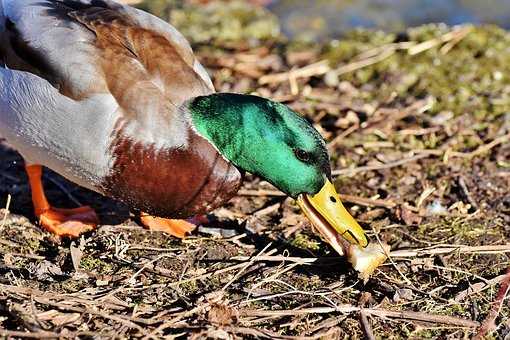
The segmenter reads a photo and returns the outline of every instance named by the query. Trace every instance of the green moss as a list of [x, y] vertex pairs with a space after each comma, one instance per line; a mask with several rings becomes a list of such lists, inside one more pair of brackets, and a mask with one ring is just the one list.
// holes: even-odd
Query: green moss
[[87, 279], [75, 280], [77, 279], [70, 279], [62, 282], [51, 285], [48, 287], [50, 290], [63, 291], [69, 293], [73, 293], [90, 286], [90, 284]]
[[510, 168], [510, 162], [502, 160], [501, 160], [497, 162], [497, 165], [502, 168], [506, 168], [506, 169]]
[[481, 238], [498, 240], [505, 238], [504, 224], [498, 219], [473, 219], [466, 216], [451, 216], [442, 218], [432, 218], [429, 222], [420, 224], [417, 231], [418, 235], [424, 238], [436, 241], [443, 241], [448, 238], [462, 240], [467, 244], [478, 244]]
[[213, 42], [217, 45], [222, 45], [234, 42], [248, 42], [256, 44], [259, 41], [278, 38], [280, 35], [280, 30], [277, 18], [272, 14], [263, 8], [248, 3], [248, 2], [238, 1], [222, 1], [212, 2], [205, 5], [186, 5], [182, 8], [171, 11], [170, 22], [174, 25], [193, 43], [208, 43]]
[[412, 338], [419, 339], [433, 339], [438, 338], [442, 334], [440, 330], [438, 330], [427, 328], [422, 328], [411, 332], [410, 334]]
[[386, 33], [382, 31], [373, 31], [359, 28], [345, 34], [345, 36], [340, 40], [332, 40], [325, 48], [325, 57], [330, 61], [332, 65], [344, 62], [353, 58], [359, 54], [370, 50], [376, 47], [384, 45], [393, 42], [395, 39], [395, 35]]
[[317, 241], [312, 239], [307, 235], [299, 233], [295, 237], [291, 242], [291, 245], [298, 248], [310, 250], [314, 250], [315, 251], [320, 249], [320, 243]]
[[30, 238], [32, 239], [28, 239], [26, 243], [26, 247], [32, 251], [34, 253], [35, 253], [40, 250], [41, 244], [39, 239], [35, 238]]
[[11, 261], [12, 266], [16, 268], [25, 268], [30, 264], [30, 260], [26, 258], [19, 256], [13, 256], [10, 261]]
[[469, 317], [470, 315], [469, 311], [461, 304], [452, 304], [445, 307], [447, 308], [442, 308], [441, 311], [442, 314], [456, 316]]
[[111, 263], [104, 261], [96, 257], [92, 256], [85, 256], [81, 259], [80, 266], [80, 267], [86, 271], [102, 274], [112, 273], [113, 267]]
[[187, 295], [192, 294], [198, 291], [199, 287], [196, 281], [187, 281], [189, 282], [185, 282], [179, 285], [179, 287], [184, 294]]
[[174, 10], [178, 8], [182, 8], [182, 0], [145, 0], [136, 6], [143, 10], [147, 11], [164, 19], [167, 20], [170, 18], [170, 14], [172, 10]]
[[[410, 55], [407, 50], [400, 50], [384, 60], [353, 72], [341, 75], [341, 80], [349, 81], [358, 87], [368, 84], [379, 91], [372, 91], [372, 95], [381, 100], [395, 93], [402, 98], [431, 96], [436, 100], [429, 113], [434, 114], [443, 111], [451, 111], [456, 115], [471, 113], [479, 121], [485, 120], [490, 121], [510, 110], [510, 91], [507, 85], [510, 72], [510, 55], [507, 50], [510, 43], [510, 33], [498, 27], [486, 25], [479, 27], [469, 27], [470, 33], [446, 53], [441, 52], [441, 44], [414, 55]], [[324, 53], [334, 67], [350, 63], [359, 54], [395, 41], [395, 35], [365, 30], [358, 30], [339, 41], [335, 41], [327, 46]], [[438, 37], [452, 30], [444, 25], [427, 25], [407, 30], [408, 41], [419, 43]]]

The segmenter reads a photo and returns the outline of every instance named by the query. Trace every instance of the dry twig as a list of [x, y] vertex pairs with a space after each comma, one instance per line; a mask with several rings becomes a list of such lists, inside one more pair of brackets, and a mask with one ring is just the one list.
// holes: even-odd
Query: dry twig
[[391, 258], [402, 258], [417, 257], [435, 255], [447, 254], [451, 253], [468, 254], [489, 254], [506, 253], [510, 253], [510, 244], [505, 245], [474, 246], [456, 245], [439, 245], [427, 248], [414, 249], [410, 250], [397, 250], [391, 252]]
[[500, 288], [488, 314], [477, 333], [473, 339], [476, 340], [482, 340], [486, 335], [495, 330], [497, 326], [495, 322], [501, 310], [504, 301], [507, 296], [508, 292], [510, 288], [510, 268], [508, 268], [507, 272], [504, 278], [500, 282]]
[[0, 227], [0, 231], [3, 229], [6, 223], [8, 215], [9, 215], [10, 211], [9, 212], [12, 197], [10, 196], [12, 195], [8, 194], [7, 199], [6, 206], [4, 210], [4, 214]]
[[[395, 311], [379, 308], [363, 308], [363, 310], [366, 314], [381, 317], [420, 321], [441, 324], [460, 326], [468, 328], [472, 328], [480, 326], [478, 322], [451, 316], [432, 314], [420, 312], [404, 311]], [[360, 312], [362, 308], [350, 305], [340, 305], [336, 307], [324, 307], [306, 308], [294, 310], [244, 310], [240, 311], [240, 316], [281, 316], [291, 316], [307, 314], [324, 314], [337, 312], [342, 313], [355, 313]]]
[[430, 157], [430, 154], [418, 154], [420, 155], [415, 155], [396, 161], [384, 164], [379, 165], [367, 166], [363, 166], [355, 168], [351, 168], [336, 170], [332, 171], [332, 175], [336, 176], [343, 175], [347, 175], [351, 176], [360, 173], [370, 171], [381, 170], [388, 169], [396, 167], [425, 158]]

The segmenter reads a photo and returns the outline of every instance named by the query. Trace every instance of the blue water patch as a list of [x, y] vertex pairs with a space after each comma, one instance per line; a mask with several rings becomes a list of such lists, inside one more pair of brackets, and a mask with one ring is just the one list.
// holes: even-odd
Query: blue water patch
[[380, 29], [388, 31], [403, 31], [406, 27], [420, 25], [428, 23], [441, 22], [451, 25], [466, 23], [480, 24], [485, 23], [495, 24], [510, 29], [510, 0], [365, 0], [319, 0], [315, 1], [303, 0], [275, 0], [267, 7], [280, 17], [284, 34], [293, 37], [298, 36], [311, 39], [340, 36], [344, 32], [357, 27]]

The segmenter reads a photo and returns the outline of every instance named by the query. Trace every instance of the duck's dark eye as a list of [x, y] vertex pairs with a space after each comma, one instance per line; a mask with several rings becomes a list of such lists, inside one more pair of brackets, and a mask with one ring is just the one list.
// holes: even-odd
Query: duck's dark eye
[[295, 149], [294, 151], [295, 155], [299, 160], [303, 162], [307, 162], [310, 161], [310, 154], [304, 150], [300, 149]]

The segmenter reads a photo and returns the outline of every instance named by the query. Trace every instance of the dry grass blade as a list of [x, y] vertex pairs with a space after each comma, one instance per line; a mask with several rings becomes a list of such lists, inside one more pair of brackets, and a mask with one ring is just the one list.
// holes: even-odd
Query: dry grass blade
[[480, 340], [484, 339], [486, 335], [495, 330], [497, 326], [495, 322], [502, 308], [503, 303], [506, 298], [508, 293], [510, 289], [510, 267], [505, 276], [500, 283], [500, 288], [486, 318], [483, 322], [478, 332], [473, 339], [476, 340]]
[[368, 340], [375, 340], [376, 338], [366, 312], [362, 309], [360, 312], [360, 319], [365, 337]]
[[269, 249], [272, 244], [270, 243], [265, 246], [263, 250], [258, 253], [254, 258], [248, 260], [247, 262], [234, 276], [222, 289], [223, 290], [227, 289], [236, 279], [242, 275], [244, 271], [258, 260], [261, 258], [259, 257], [264, 255], [263, 254]]
[[498, 284], [503, 281], [504, 278], [505, 280], [506, 274], [504, 274], [496, 277], [490, 280], [484, 282], [480, 282], [475, 284], [471, 284], [467, 289], [460, 292], [456, 294], [454, 300], [457, 302], [461, 302], [470, 296], [481, 292], [484, 290], [489, 288], [494, 285]]
[[[428, 40], [421, 43], [413, 46], [408, 49], [408, 53], [411, 55], [415, 55], [423, 52], [444, 43], [454, 41], [456, 45], [456, 43], [464, 38], [468, 34], [472, 31], [472, 27], [461, 27], [463, 28], [456, 29], [441, 36], [441, 37]], [[443, 54], [445, 54], [455, 45], [451, 45], [453, 46], [444, 49]]]
[[6, 223], [8, 216], [10, 212], [9, 209], [10, 209], [11, 201], [12, 198], [10, 194], [8, 194], [7, 199], [6, 206], [4, 210], [4, 214], [0, 227], [0, 231], [3, 229]]
[[[252, 261], [257, 261], [280, 262], [288, 262], [300, 264], [304, 265], [309, 264], [316, 262], [319, 258], [307, 258], [295, 257], [279, 255], [272, 256], [264, 255], [260, 255], [255, 257]], [[241, 261], [243, 262], [252, 260], [252, 257], [238, 256], [230, 259], [230, 260]]]
[[288, 81], [290, 77], [296, 79], [314, 76], [324, 74], [330, 70], [329, 64], [327, 60], [323, 60], [318, 62], [308, 65], [302, 68], [297, 69], [286, 72], [275, 74], [271, 74], [260, 77], [259, 82], [260, 85], [263, 85], [271, 83], [278, 83]]
[[392, 311], [380, 309], [365, 309], [368, 314], [381, 317], [385, 317], [402, 319], [426, 322], [436, 324], [440, 324], [458, 326], [469, 328], [474, 328], [479, 326], [478, 322], [450, 316], [444, 315], [430, 314], [421, 312], [403, 311]]
[[[408, 311], [395, 311], [378, 308], [363, 308], [363, 310], [366, 314], [380, 317], [393, 318], [426, 322], [440, 324], [460, 326], [470, 328], [474, 328], [479, 326], [478, 322], [450, 316]], [[337, 312], [342, 313], [351, 313], [360, 312], [362, 308], [349, 305], [340, 305], [336, 307], [324, 307], [308, 308], [292, 310], [246, 310], [240, 311], [241, 316], [257, 316], [261, 317], [270, 316], [290, 316], [312, 314], [321, 314]]]
[[336, 176], [345, 175], [351, 176], [357, 174], [364, 172], [380, 170], [389, 169], [403, 165], [412, 162], [418, 161], [418, 160], [430, 157], [430, 155], [426, 154], [418, 154], [420, 155], [415, 155], [392, 162], [384, 164], [378, 165], [368, 166], [364, 166], [353, 168], [344, 169], [336, 170], [332, 171], [332, 175]]
[[[37, 339], [58, 339], [63, 337], [64, 335], [58, 333], [46, 331], [27, 332], [17, 331], [13, 331], [2, 329], [0, 327], [0, 336], [8, 338], [14, 338]], [[64, 336], [68, 336], [68, 334], [67, 334]]]
[[333, 76], [337, 77], [343, 74], [352, 72], [366, 67], [380, 62], [388, 58], [394, 54], [397, 50], [392, 45], [388, 45], [388, 47], [382, 51], [382, 52], [375, 56], [360, 60], [342, 66], [330, 72]]
[[[364, 206], [375, 207], [379, 207], [394, 208], [397, 204], [390, 201], [377, 199], [373, 199], [351, 195], [345, 194], [338, 194], [343, 201]], [[275, 190], [247, 190], [243, 189], [238, 192], [239, 195], [244, 196], [257, 196], [264, 197], [262, 196], [279, 197], [284, 197], [288, 196], [279, 191]]]
[[339, 194], [340, 197], [342, 201], [363, 206], [372, 207], [382, 207], [391, 209], [397, 206], [397, 203], [394, 202], [390, 200], [374, 199], [355, 196], [351, 195], [343, 194]]
[[417, 249], [409, 250], [400, 250], [392, 251], [390, 254], [392, 258], [404, 258], [446, 254], [452, 253], [467, 254], [493, 254], [510, 253], [510, 244], [506, 245], [475, 246], [455, 245], [443, 245], [426, 248]]
[[471, 153], [465, 154], [465, 157], [473, 158], [474, 157], [479, 156], [485, 153], [486, 153], [495, 147], [502, 144], [507, 142], [510, 141], [510, 133], [509, 133], [495, 139], [491, 142], [486, 144], [479, 147]]

